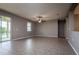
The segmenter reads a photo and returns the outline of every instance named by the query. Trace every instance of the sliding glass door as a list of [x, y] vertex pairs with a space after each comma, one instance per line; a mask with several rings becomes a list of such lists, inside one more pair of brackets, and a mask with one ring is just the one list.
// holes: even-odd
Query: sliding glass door
[[2, 16], [0, 16], [0, 41], [5, 41], [10, 40], [10, 17]]
[[1, 16], [0, 19], [0, 41], [2, 41], [2, 25]]

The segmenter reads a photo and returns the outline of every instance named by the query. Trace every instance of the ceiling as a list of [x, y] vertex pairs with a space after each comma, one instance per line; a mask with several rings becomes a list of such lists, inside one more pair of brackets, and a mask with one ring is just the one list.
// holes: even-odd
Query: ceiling
[[35, 17], [39, 16], [43, 16], [43, 20], [52, 20], [60, 18], [64, 18], [66, 15], [71, 5], [72, 4], [66, 3], [0, 3], [0, 8], [2, 9], [10, 12], [18, 15], [22, 17], [27, 18], [33, 21], [36, 21], [38, 19]]

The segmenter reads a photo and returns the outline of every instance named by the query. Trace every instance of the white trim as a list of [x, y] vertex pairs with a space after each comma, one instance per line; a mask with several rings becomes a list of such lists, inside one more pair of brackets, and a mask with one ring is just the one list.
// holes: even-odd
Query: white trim
[[13, 39], [11, 40], [16, 40], [23, 39], [27, 38], [25, 39], [33, 37], [34, 36], [27, 36], [29, 37], [24, 37]]
[[49, 36], [37, 35], [33, 35], [35, 36], [46, 37], [56, 37], [57, 39], [57, 36]]
[[24, 37], [13, 39], [11, 40], [17, 40], [21, 39], [30, 38], [35, 36], [46, 37], [53, 37], [58, 38], [55, 36], [48, 36], [36, 35], [31, 35], [33, 36]]
[[76, 54], [77, 55], [79, 55], [78, 53], [71, 43], [68, 41], [69, 44], [72, 48]]

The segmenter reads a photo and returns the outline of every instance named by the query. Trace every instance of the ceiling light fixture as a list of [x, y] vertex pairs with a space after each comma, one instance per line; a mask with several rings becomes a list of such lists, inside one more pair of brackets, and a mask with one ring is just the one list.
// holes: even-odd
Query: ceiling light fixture
[[41, 23], [42, 21], [40, 18], [38, 22]]
[[41, 16], [36, 17], [38, 18], [38, 22], [41, 23], [42, 21], [41, 17], [42, 18], [44, 17]]

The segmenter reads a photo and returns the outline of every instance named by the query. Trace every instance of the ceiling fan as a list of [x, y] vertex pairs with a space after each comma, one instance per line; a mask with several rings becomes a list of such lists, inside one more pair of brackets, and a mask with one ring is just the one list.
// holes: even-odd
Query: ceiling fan
[[[52, 20], [53, 18], [51, 17], [47, 17], [39, 15], [40, 16], [32, 17], [37, 20], [38, 23], [40, 23], [48, 21], [47, 19], [48, 19]], [[59, 20], [60, 18], [60, 14], [58, 12], [56, 15]]]
[[44, 17], [42, 16], [36, 16], [36, 17], [38, 21], [38, 23], [45, 22], [47, 21], [43, 20]]

